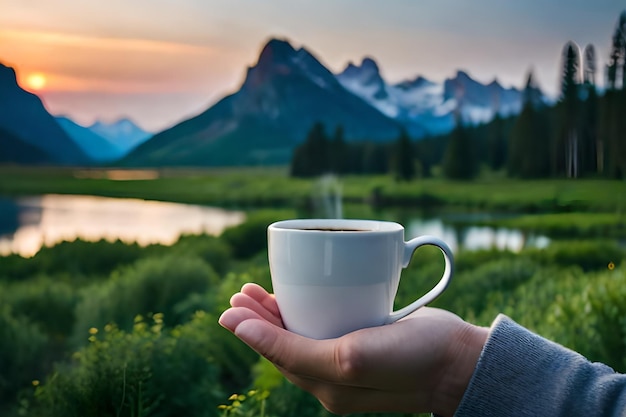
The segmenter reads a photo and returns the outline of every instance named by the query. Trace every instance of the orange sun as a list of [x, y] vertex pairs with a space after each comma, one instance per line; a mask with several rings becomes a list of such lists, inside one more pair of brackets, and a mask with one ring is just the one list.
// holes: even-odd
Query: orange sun
[[33, 90], [40, 90], [46, 85], [47, 81], [47, 80], [44, 74], [40, 73], [32, 73], [27, 77], [26, 82], [29, 88]]

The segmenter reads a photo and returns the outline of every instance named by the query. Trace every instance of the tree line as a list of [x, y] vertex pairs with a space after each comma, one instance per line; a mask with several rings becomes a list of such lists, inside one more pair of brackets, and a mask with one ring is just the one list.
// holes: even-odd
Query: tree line
[[295, 149], [290, 167], [292, 176], [309, 177], [327, 173], [344, 174], [370, 174], [391, 173], [399, 180], [410, 180], [415, 177], [427, 177], [433, 175], [433, 167], [438, 166], [443, 176], [450, 179], [473, 179], [482, 167], [495, 171], [504, 171], [509, 177], [528, 178], [565, 177], [569, 178], [588, 177], [626, 178], [626, 10], [619, 17], [613, 36], [608, 61], [602, 71], [605, 78], [604, 91], [598, 88], [596, 81], [599, 74], [595, 47], [589, 43], [583, 50], [573, 42], [566, 42], [561, 55], [560, 77], [561, 81], [559, 99], [554, 103], [546, 103], [530, 70], [522, 95], [522, 108], [518, 115], [502, 117], [496, 107], [494, 117], [489, 123], [478, 125], [467, 124], [457, 111], [455, 128], [449, 134], [412, 140], [404, 129], [395, 141], [382, 143], [373, 141], [346, 142], [341, 125], [330, 136], [324, 125], [318, 122], [311, 128], [304, 142]]

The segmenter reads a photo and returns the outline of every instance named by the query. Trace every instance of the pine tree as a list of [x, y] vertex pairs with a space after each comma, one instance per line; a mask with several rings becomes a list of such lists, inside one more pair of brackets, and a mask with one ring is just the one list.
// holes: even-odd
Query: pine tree
[[397, 181], [411, 181], [416, 175], [414, 151], [412, 143], [405, 129], [402, 129], [395, 145], [393, 163], [395, 177]]
[[609, 175], [618, 178], [626, 178], [626, 61], [626, 11], [624, 11], [619, 18], [614, 34], [607, 72], [607, 91], [604, 97], [604, 104], [603, 108], [606, 114], [603, 120], [603, 137], [606, 137]]
[[309, 177], [321, 175], [328, 172], [330, 168], [329, 157], [329, 142], [325, 132], [325, 128], [321, 122], [316, 122], [309, 132], [305, 141], [294, 150], [294, 154], [292, 158], [290, 171], [292, 176], [301, 177]]
[[497, 112], [493, 119], [489, 124], [487, 128], [487, 163], [492, 170], [497, 171], [501, 169], [505, 166], [507, 157], [507, 140], [505, 134], [504, 120], [500, 114]]
[[581, 134], [580, 151], [581, 175], [593, 174], [597, 172], [601, 172], [603, 165], [603, 145], [598, 134], [598, 96], [595, 83], [596, 67], [595, 48], [591, 44], [586, 46], [584, 51], [583, 72], [583, 84], [584, 102], [582, 103], [580, 120], [581, 124], [580, 130]]
[[562, 60], [561, 95], [560, 100], [557, 106], [559, 114], [558, 128], [553, 147], [553, 172], [557, 175], [564, 175], [568, 177], [577, 177], [579, 173], [579, 124], [578, 120], [580, 108], [579, 88], [580, 84], [580, 58], [578, 45], [573, 42], [568, 42], [563, 49]]
[[344, 138], [344, 130], [342, 126], [337, 126], [332, 139], [329, 144], [328, 154], [329, 162], [329, 168], [332, 173], [339, 175], [348, 173], [350, 170], [350, 165], [349, 148]]
[[445, 152], [442, 166], [444, 175], [446, 178], [458, 180], [468, 180], [474, 178], [478, 172], [478, 168], [477, 157], [467, 129], [461, 121], [457, 114], [457, 121], [455, 129], [451, 132], [449, 142]]
[[389, 172], [389, 151], [388, 146], [379, 143], [367, 142], [360, 147], [360, 157], [361, 155], [360, 164], [361, 172], [367, 174], [385, 174]]
[[509, 175], [525, 178], [537, 178], [549, 176], [550, 156], [548, 126], [540, 95], [539, 88], [535, 85], [532, 72], [529, 73], [523, 95], [524, 102], [523, 107], [513, 126], [510, 137], [508, 168]]

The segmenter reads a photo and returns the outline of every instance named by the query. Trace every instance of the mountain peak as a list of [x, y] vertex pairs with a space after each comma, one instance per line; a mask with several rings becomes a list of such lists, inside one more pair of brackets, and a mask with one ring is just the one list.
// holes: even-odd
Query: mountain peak
[[[21, 88], [18, 83], [15, 70], [8, 66], [0, 64], [0, 120], [0, 130], [6, 131], [21, 141], [30, 145], [49, 155], [51, 162], [66, 164], [79, 164], [88, 163], [89, 159], [83, 152], [61, 128], [53, 117], [47, 111], [39, 97]], [[4, 150], [0, 149], [0, 154]]]
[[415, 78], [416, 79], [411, 80], [409, 79], [402, 81], [395, 85], [398, 88], [402, 90], [408, 90], [425, 86], [430, 86], [436, 84], [431, 81], [420, 75]]
[[493, 78], [495, 79], [489, 84], [488, 83], [488, 87], [493, 88], [503, 88], [502, 86], [499, 82], [497, 78]]
[[354, 78], [367, 79], [378, 78], [380, 77], [380, 73], [378, 65], [374, 59], [366, 56], [362, 60], [360, 65], [356, 65], [352, 62], [349, 62], [346, 67], [339, 76], [346, 78]]
[[379, 68], [378, 65], [374, 59], [370, 57], [364, 57], [362, 60], [361, 65], [361, 69], [365, 71], [372, 71], [379, 72]]
[[288, 40], [272, 38], [263, 47], [256, 65], [249, 68], [241, 90], [260, 92], [259, 89], [270, 88], [278, 86], [270, 81], [278, 77], [284, 81], [296, 77], [302, 80], [307, 79], [323, 88], [333, 89], [340, 86], [334, 75], [312, 54], [303, 47], [296, 50]]
[[23, 94], [28, 95], [37, 100], [40, 101], [39, 97], [34, 94], [23, 89], [19, 84], [17, 80], [16, 72], [14, 68], [0, 63], [0, 95], [4, 94], [6, 95]]
[[380, 74], [378, 65], [374, 59], [370, 57], [364, 57], [362, 60], [360, 65], [355, 65], [351, 62], [349, 62], [344, 71], [338, 74], [338, 79], [344, 84], [358, 83], [367, 86], [375, 86], [380, 92], [380, 94], [384, 93], [384, 87], [385, 83]]
[[[12, 67], [4, 65], [5, 64], [0, 63], [0, 81], [9, 83], [13, 84], [17, 84], [17, 79], [15, 70]], [[3, 81], [6, 80], [8, 81]]]
[[284, 39], [272, 38], [265, 45], [262, 49], [258, 61], [257, 66], [262, 67], [276, 63], [284, 63], [288, 61], [297, 53], [288, 40]]
[[109, 122], [98, 119], [91, 124], [88, 128], [112, 127], [116, 127], [129, 126], [136, 127], [141, 129], [130, 117], [123, 116], [118, 119]]
[[469, 75], [466, 71], [462, 70], [457, 70], [456, 74], [454, 78], [454, 79], [459, 80], [470, 80], [474, 81]]

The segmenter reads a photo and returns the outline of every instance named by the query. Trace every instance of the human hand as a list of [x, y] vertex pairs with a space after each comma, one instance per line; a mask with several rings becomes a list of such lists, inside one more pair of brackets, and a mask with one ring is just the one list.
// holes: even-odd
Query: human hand
[[325, 408], [334, 413], [343, 414], [358, 412], [434, 412], [442, 416], [453, 415], [464, 393], [488, 334], [488, 329], [466, 323], [457, 316], [444, 310], [424, 307], [405, 318], [389, 325], [359, 330], [336, 339], [314, 340], [290, 332], [284, 328], [275, 297], [256, 284], [247, 284], [230, 299], [232, 307], [224, 312], [219, 320], [220, 324], [231, 331], [249, 346], [272, 362], [293, 383], [316, 396]]

